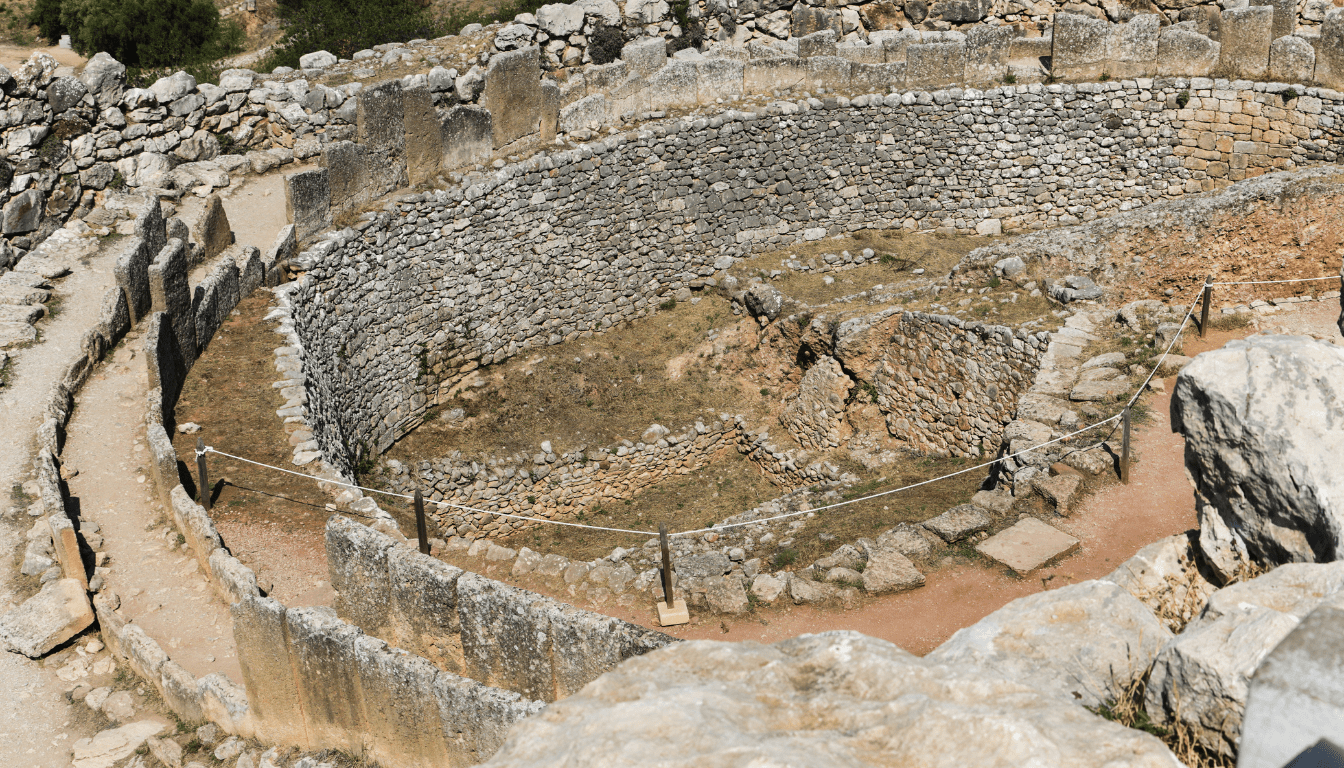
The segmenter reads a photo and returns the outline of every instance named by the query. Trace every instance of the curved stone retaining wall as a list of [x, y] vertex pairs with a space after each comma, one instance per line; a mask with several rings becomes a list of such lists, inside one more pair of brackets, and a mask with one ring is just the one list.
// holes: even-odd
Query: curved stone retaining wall
[[293, 294], [295, 328], [303, 343], [313, 430], [328, 460], [347, 469], [357, 453], [379, 453], [414, 426], [462, 375], [531, 347], [557, 343], [647, 314], [668, 291], [712, 285], [716, 272], [754, 250], [870, 227], [919, 230], [1022, 229], [1069, 224], [1200, 190], [1264, 170], [1328, 157], [1321, 146], [1338, 147], [1342, 128], [1318, 97], [1300, 97], [1290, 110], [1280, 96], [1263, 90], [1200, 90], [1215, 83], [1163, 80], [911, 93], [828, 101], [799, 114], [760, 115], [731, 112], [710, 119], [674, 120], [631, 134], [511, 165], [469, 186], [413, 195], [320, 243], [294, 261], [311, 270]]

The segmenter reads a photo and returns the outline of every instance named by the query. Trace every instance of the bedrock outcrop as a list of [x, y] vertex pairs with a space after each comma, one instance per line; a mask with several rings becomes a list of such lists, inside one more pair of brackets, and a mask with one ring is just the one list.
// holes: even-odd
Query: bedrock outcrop
[[769, 644], [690, 641], [627, 661], [573, 695], [516, 726], [499, 752], [486, 765], [494, 768], [553, 765], [689, 765], [890, 766], [1179, 766], [1175, 758], [1155, 737], [1103, 720], [1078, 706], [993, 675], [976, 666], [958, 667], [924, 661], [887, 642], [852, 632], [827, 632]]
[[1338, 471], [1337, 457], [1344, 448], [1344, 348], [1306, 337], [1257, 336], [1199, 355], [1178, 377], [1171, 406], [1172, 428], [1186, 437], [1185, 464], [1196, 489], [1200, 526], [1200, 546], [1209, 563], [1227, 580], [1249, 559], [1264, 566], [1295, 562], [1332, 562], [1344, 556], [1344, 475]]

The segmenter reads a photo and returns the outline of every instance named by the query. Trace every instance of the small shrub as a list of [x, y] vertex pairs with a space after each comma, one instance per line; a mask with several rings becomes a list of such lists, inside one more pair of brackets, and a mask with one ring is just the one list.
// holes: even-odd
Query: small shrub
[[54, 43], [64, 34], [70, 34], [73, 49], [85, 57], [104, 50], [128, 67], [173, 67], [210, 61], [242, 50], [243, 30], [237, 23], [223, 21], [211, 0], [39, 0], [29, 19], [38, 26], [41, 35]]
[[796, 562], [798, 555], [797, 550], [790, 548], [780, 549], [774, 556], [773, 561], [774, 565], [777, 569], [786, 567]]
[[603, 24], [595, 28], [588, 41], [588, 53], [593, 63], [599, 65], [611, 63], [619, 58], [625, 42], [623, 34], [620, 28]]
[[879, 256], [878, 260], [880, 264], [887, 266], [897, 263], [898, 259], [892, 254], [888, 253], [884, 253]]
[[675, 309], [677, 303], [674, 298], [669, 298], [658, 305], [659, 310], [668, 311]]
[[767, 397], [771, 396], [771, 390], [767, 388], [762, 388], [759, 390], [761, 395]]
[[1015, 73], [1010, 72], [1004, 76], [1003, 82], [1007, 84], [1014, 84], [1018, 81]]
[[1295, 89], [1289, 88], [1282, 93], [1282, 98], [1285, 104], [1299, 97], [1300, 95]]
[[997, 289], [1002, 285], [1000, 278], [996, 277], [991, 278], [988, 284], [991, 289]]
[[526, 499], [528, 504], [532, 505], [536, 503], [536, 497], [530, 495], [526, 497]]
[[1191, 97], [1188, 90], [1183, 90], [1176, 95], [1176, 103], [1179, 109], [1184, 109], [1189, 102]]
[[1111, 78], [1108, 73], [1102, 73], [1099, 77], [1099, 81], [1104, 82], [1108, 82]]
[[237, 145], [232, 133], [228, 132], [214, 134], [219, 146], [220, 154], [236, 154]]

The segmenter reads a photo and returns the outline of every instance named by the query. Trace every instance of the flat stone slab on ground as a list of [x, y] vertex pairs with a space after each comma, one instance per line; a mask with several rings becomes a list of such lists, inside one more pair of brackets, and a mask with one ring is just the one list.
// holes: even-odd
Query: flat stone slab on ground
[[922, 523], [925, 528], [932, 531], [949, 544], [988, 528], [992, 521], [989, 515], [982, 509], [972, 504], [963, 504], [952, 508], [940, 515]]
[[0, 323], [0, 349], [13, 347], [35, 341], [37, 337], [37, 331], [33, 326], [25, 323]]
[[59, 579], [46, 583], [39, 592], [19, 606], [0, 617], [0, 647], [4, 647], [32, 658], [38, 658], [68, 640], [93, 623], [94, 615], [87, 596], [77, 579]]
[[990, 537], [976, 546], [976, 550], [987, 557], [1006, 566], [1019, 575], [1025, 575], [1060, 557], [1067, 555], [1079, 547], [1079, 540], [1033, 517], [1027, 517], [1010, 527]]

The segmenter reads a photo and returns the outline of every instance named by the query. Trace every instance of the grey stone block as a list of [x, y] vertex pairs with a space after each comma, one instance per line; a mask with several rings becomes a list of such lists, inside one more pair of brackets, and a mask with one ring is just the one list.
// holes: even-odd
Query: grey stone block
[[294, 744], [306, 748], [309, 744], [304, 723], [303, 709], [294, 667], [291, 660], [286, 628], [286, 611], [283, 605], [273, 599], [248, 597], [231, 606], [233, 634], [257, 737], [272, 743]]
[[816, 56], [837, 56], [836, 42], [839, 36], [834, 29], [824, 29], [798, 38], [798, 57], [804, 59]]
[[[187, 371], [195, 362], [197, 348], [195, 322], [189, 285], [189, 255], [182, 240], [172, 239], [164, 246], [150, 265], [148, 271], [152, 304], [151, 311], [164, 313], [177, 341], [177, 349]], [[174, 403], [181, 386], [180, 380], [172, 394]], [[170, 392], [165, 388], [166, 397]]]
[[960, 83], [964, 77], [966, 65], [966, 45], [962, 42], [933, 42], [929, 43], [910, 44], [906, 50], [906, 74], [908, 86], [912, 88], [921, 87], [935, 87]]
[[582, 687], [626, 659], [656, 650], [676, 642], [676, 638], [610, 617], [563, 605], [551, 618], [550, 626], [555, 649], [554, 670], [555, 698], [563, 698], [578, 692]]
[[301, 702], [302, 718], [310, 749], [340, 749], [355, 753], [361, 749], [366, 726], [362, 704], [359, 663], [354, 647], [361, 634], [358, 629], [339, 620], [330, 608], [293, 608], [285, 612], [285, 631], [298, 695]]
[[456, 589], [462, 570], [416, 551], [409, 546], [397, 545], [385, 551], [390, 585], [390, 614], [391, 642], [428, 659], [442, 669], [460, 673], [463, 668], [462, 647]]
[[1161, 20], [1157, 14], [1141, 14], [1113, 27], [1110, 34], [1107, 74], [1116, 79], [1128, 79], [1151, 76], [1155, 73]]
[[1220, 44], [1200, 33], [1186, 29], [1174, 27], [1168, 27], [1160, 32], [1158, 39], [1157, 64], [1156, 71], [1159, 76], [1172, 77], [1206, 77], [1216, 69], [1220, 56]]
[[166, 313], [159, 312], [151, 315], [145, 337], [145, 346], [148, 374], [148, 383], [151, 389], [159, 389], [162, 394], [161, 413], [171, 413], [176, 403], [189, 368], [182, 354], [171, 324]]
[[493, 119], [489, 110], [474, 106], [460, 105], [449, 109], [442, 117], [443, 157], [441, 166], [445, 169], [455, 169], [486, 162], [490, 159], [493, 148]]
[[[124, 290], [118, 286], [107, 290], [104, 294], [99, 315], [98, 332], [105, 338], [108, 348], [116, 345], [131, 328], [130, 311]], [[145, 288], [146, 298], [148, 295], [146, 273]]]
[[285, 175], [285, 200], [288, 217], [294, 224], [296, 238], [303, 240], [330, 227], [332, 222], [332, 188], [327, 167]]
[[1315, 79], [1323, 85], [1335, 90], [1344, 91], [1344, 8], [1335, 8], [1326, 13], [1321, 28], [1320, 42], [1316, 49], [1317, 58]]
[[1269, 56], [1274, 18], [1273, 6], [1252, 6], [1225, 10], [1222, 17], [1220, 33], [1220, 60], [1215, 74], [1228, 78], [1262, 80], [1268, 74]]
[[218, 194], [212, 194], [206, 200], [205, 209], [199, 218], [192, 234], [195, 241], [203, 250], [201, 256], [202, 260], [211, 260], [234, 242], [234, 237], [221, 199]]
[[556, 693], [551, 661], [553, 642], [550, 625], [552, 616], [560, 610], [558, 604], [547, 598], [470, 573], [464, 573], [457, 581], [458, 608], [465, 666], [468, 676], [485, 684], [518, 692], [526, 697], [541, 700], [554, 700]]
[[[643, 37], [625, 44], [621, 52], [620, 60], [624, 62], [630, 74], [639, 77], [646, 78], [663, 67], [667, 62], [666, 41], [661, 37]], [[590, 84], [590, 87], [602, 88], [600, 84]]]
[[442, 126], [437, 117], [430, 91], [426, 86], [404, 89], [403, 98], [407, 175], [410, 184], [417, 185], [431, 182], [440, 174], [442, 162]]
[[41, 192], [36, 189], [27, 189], [12, 198], [5, 204], [0, 222], [0, 231], [7, 235], [15, 235], [30, 232], [38, 228], [42, 215], [43, 198]]
[[1007, 25], [999, 26], [980, 25], [973, 28], [967, 32], [965, 47], [965, 81], [970, 84], [983, 84], [998, 83], [1006, 74], [1013, 43], [1017, 35], [1015, 28]]
[[0, 646], [32, 658], [38, 658], [68, 640], [93, 623], [94, 615], [84, 588], [78, 580], [66, 578], [47, 582], [38, 593], [15, 608], [0, 616]]
[[1053, 40], [1051, 68], [1057, 78], [1073, 80], [1088, 80], [1095, 79], [1105, 72], [1109, 57], [1109, 39], [1111, 27], [1107, 22], [1072, 13], [1056, 13], [1054, 17]]
[[540, 123], [542, 94], [540, 84], [539, 50], [535, 45], [524, 49], [496, 54], [491, 58], [485, 77], [485, 85], [482, 100], [492, 114], [493, 146], [497, 149], [538, 132]]
[[1270, 47], [1269, 69], [1268, 76], [1275, 81], [1290, 83], [1305, 83], [1312, 81], [1316, 66], [1316, 53], [1312, 45], [1306, 40], [1300, 37], [1289, 35], [1274, 40]]
[[388, 551], [393, 546], [393, 540], [367, 527], [340, 516], [333, 516], [328, 521], [324, 534], [331, 586], [337, 592], [334, 606], [338, 615], [371, 635], [380, 636], [389, 628], [390, 596], [392, 592], [389, 580]]

